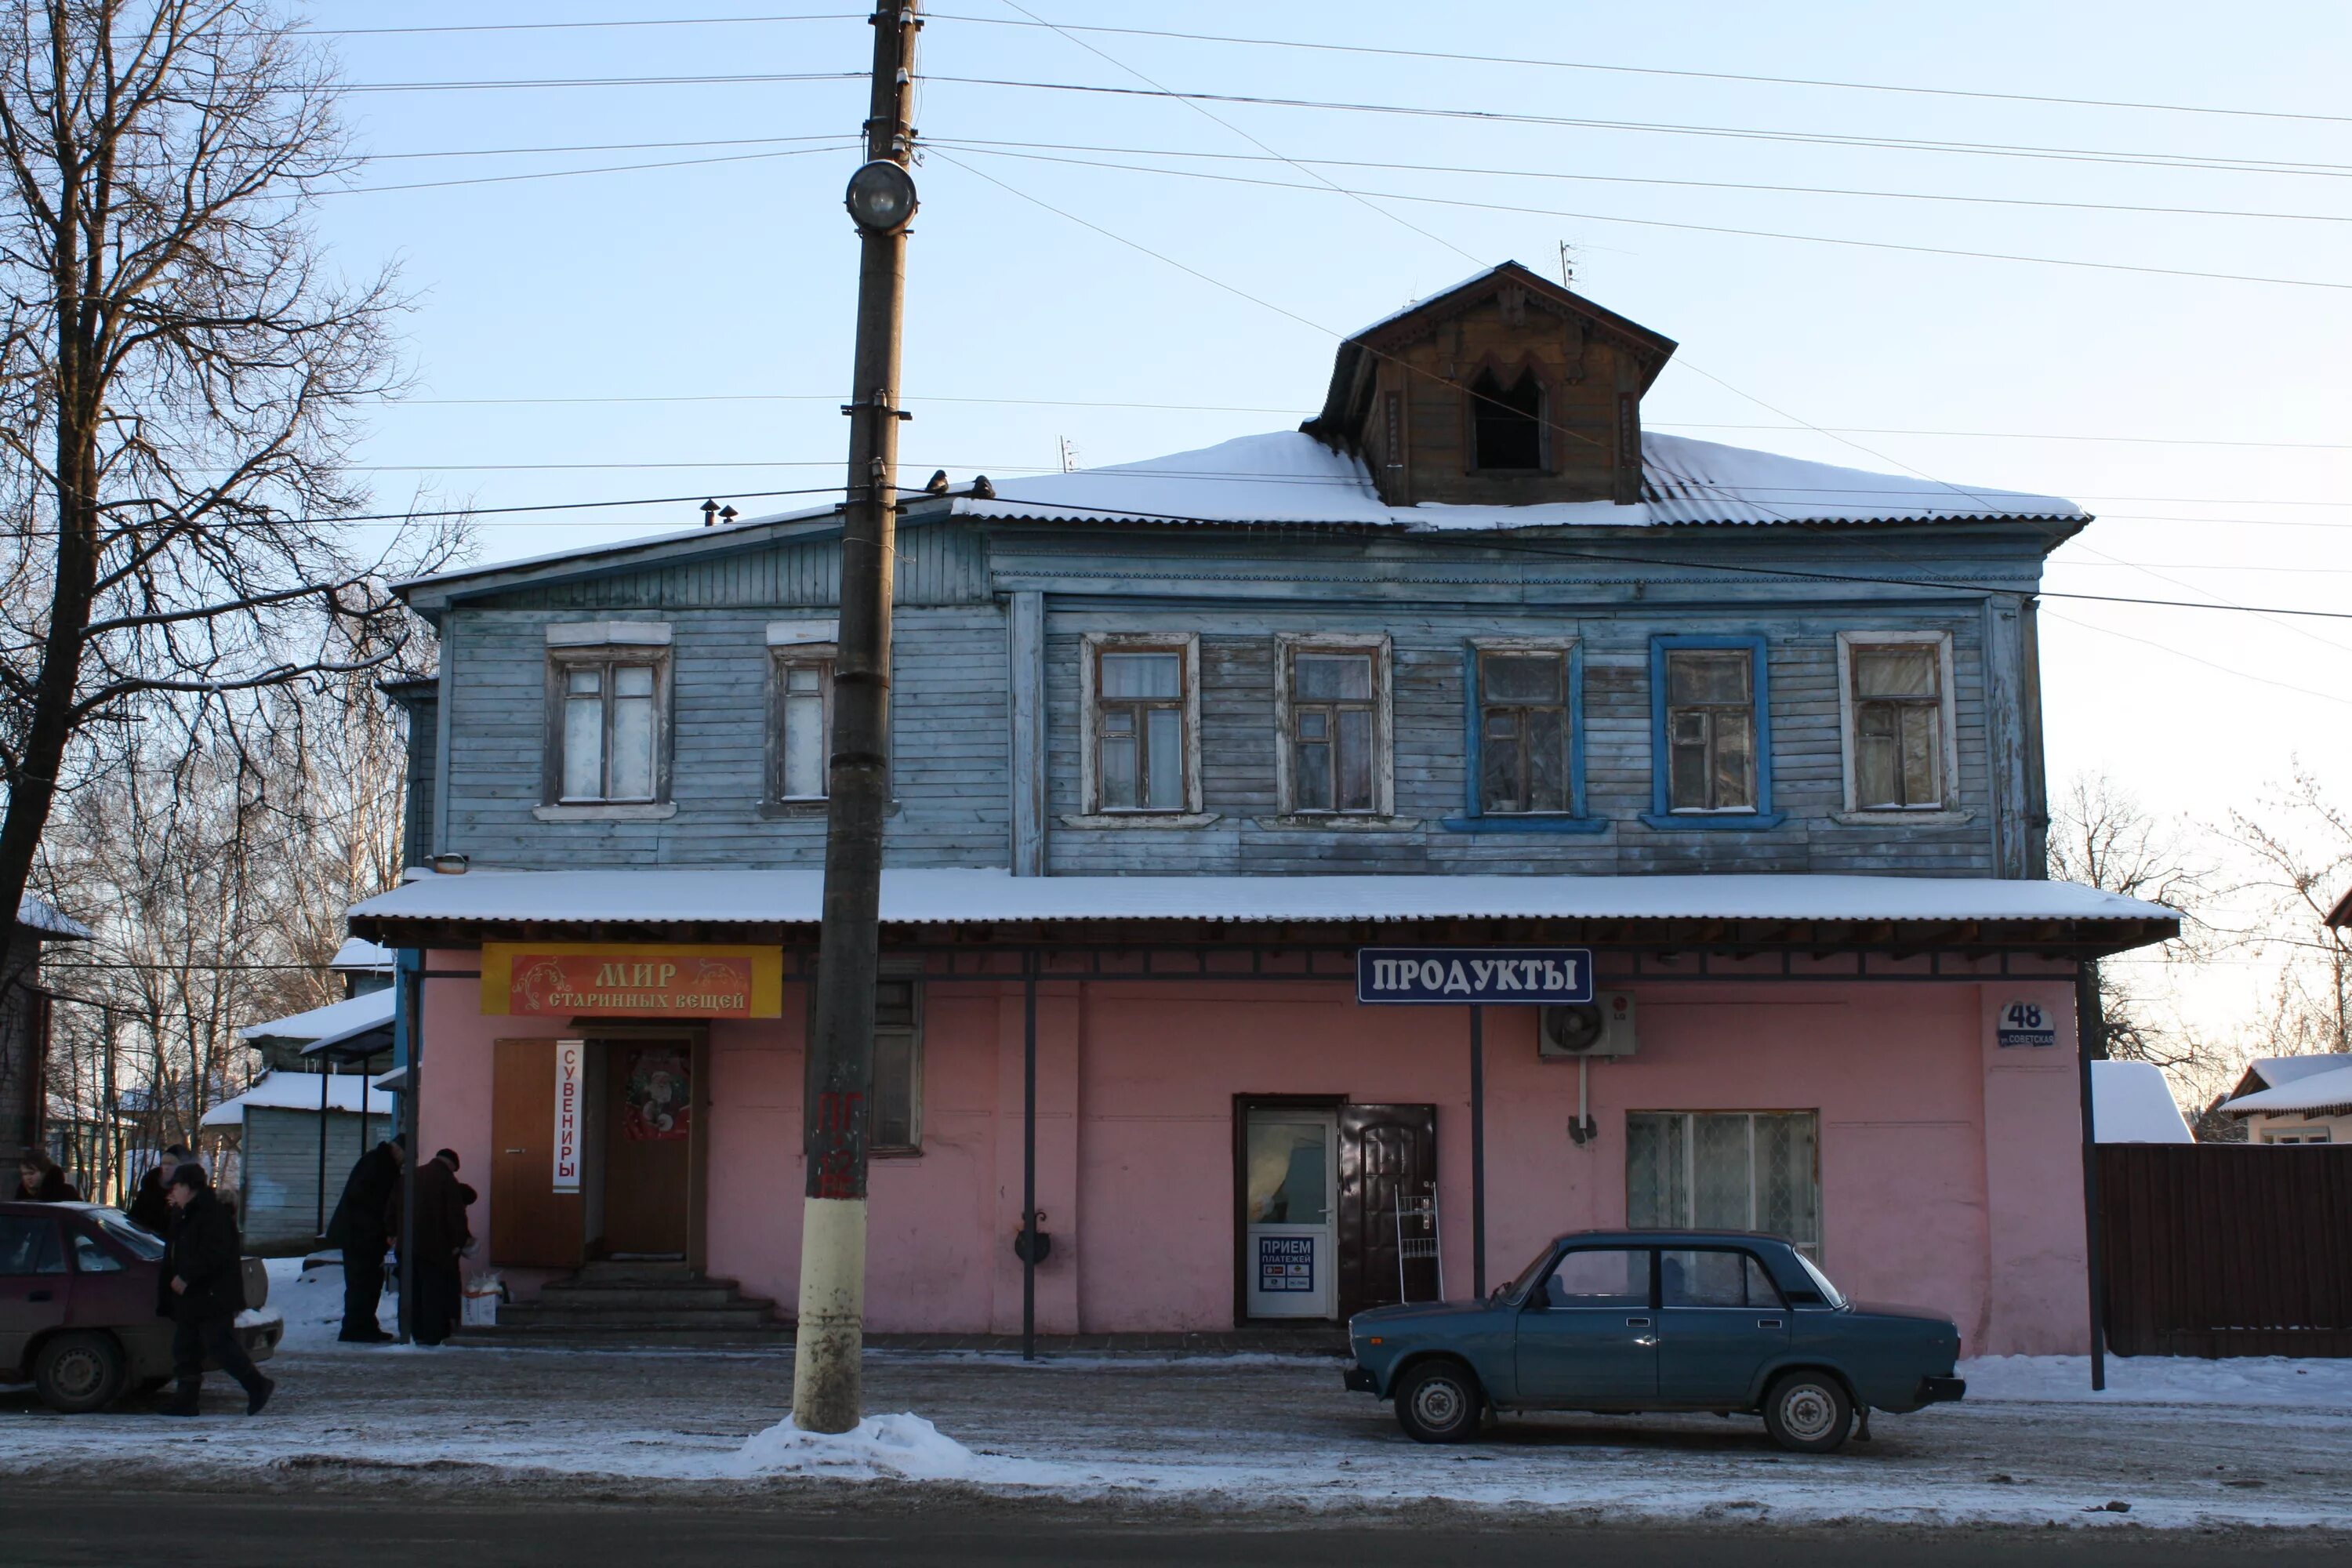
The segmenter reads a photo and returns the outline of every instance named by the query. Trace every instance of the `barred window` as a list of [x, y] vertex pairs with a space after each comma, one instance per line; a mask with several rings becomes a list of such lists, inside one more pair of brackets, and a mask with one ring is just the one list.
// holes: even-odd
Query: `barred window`
[[1817, 1113], [1811, 1111], [1738, 1112], [1641, 1111], [1627, 1116], [1628, 1225], [1636, 1228], [1688, 1227], [1757, 1231], [1781, 1236], [1817, 1258], [1821, 1248]]

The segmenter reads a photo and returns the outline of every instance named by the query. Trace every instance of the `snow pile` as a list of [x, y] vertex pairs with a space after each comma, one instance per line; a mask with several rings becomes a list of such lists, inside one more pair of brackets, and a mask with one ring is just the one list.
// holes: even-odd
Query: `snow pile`
[[[305, 1270], [305, 1259], [284, 1258], [266, 1260], [270, 1284], [269, 1306], [284, 1318], [285, 1329], [278, 1353], [298, 1350], [335, 1350], [342, 1321], [343, 1282], [340, 1263]], [[397, 1298], [388, 1291], [379, 1299], [379, 1326], [392, 1332], [397, 1326]], [[370, 1347], [345, 1346], [341, 1349], [365, 1349]]]
[[2006, 1401], [2313, 1407], [2352, 1410], [2352, 1360], [2256, 1358], [2210, 1360], [2168, 1357], [2107, 1357], [2105, 1391], [2093, 1394], [2087, 1356], [1983, 1356], [1962, 1361], [1958, 1370], [1968, 1384], [1969, 1404]]
[[866, 1417], [848, 1433], [835, 1435], [804, 1431], [789, 1416], [753, 1436], [720, 1467], [722, 1473], [734, 1476], [788, 1474], [863, 1479], [883, 1478], [919, 1480], [987, 1480], [1010, 1479], [996, 1472], [1005, 1468], [1001, 1462], [989, 1460], [940, 1432], [931, 1422], [910, 1413]]

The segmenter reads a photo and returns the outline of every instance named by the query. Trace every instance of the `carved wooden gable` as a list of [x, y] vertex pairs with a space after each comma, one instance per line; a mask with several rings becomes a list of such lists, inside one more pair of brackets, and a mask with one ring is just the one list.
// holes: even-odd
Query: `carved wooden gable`
[[1385, 500], [1400, 506], [1427, 502], [1501, 505], [1603, 500], [1629, 505], [1641, 498], [1640, 402], [1676, 344], [1514, 263], [1507, 263], [1456, 289], [1422, 302], [1350, 339], [1340, 351], [1324, 411], [1304, 427], [1319, 439], [1363, 456]]

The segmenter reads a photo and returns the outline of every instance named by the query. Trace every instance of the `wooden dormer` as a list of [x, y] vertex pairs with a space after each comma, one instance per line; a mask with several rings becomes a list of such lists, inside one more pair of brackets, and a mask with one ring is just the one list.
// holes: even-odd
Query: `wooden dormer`
[[1509, 261], [1445, 292], [1422, 300], [1349, 339], [1339, 349], [1324, 409], [1301, 428], [1333, 447], [1363, 458], [1385, 502], [1513, 505], [1593, 500], [1632, 505], [1642, 498], [1640, 402], [1677, 344]]

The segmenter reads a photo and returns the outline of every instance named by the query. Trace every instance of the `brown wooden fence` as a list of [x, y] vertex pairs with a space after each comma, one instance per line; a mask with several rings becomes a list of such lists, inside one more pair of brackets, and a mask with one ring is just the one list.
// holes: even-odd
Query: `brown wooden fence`
[[2108, 1346], [2115, 1354], [2216, 1356], [2352, 1356], [2352, 1146], [2105, 1145], [2098, 1151]]

